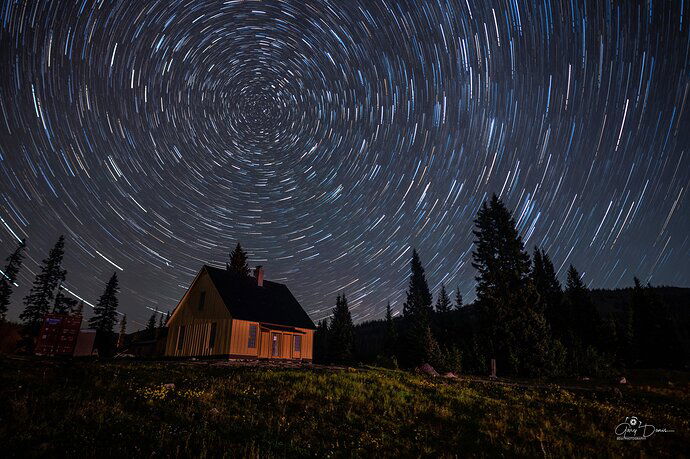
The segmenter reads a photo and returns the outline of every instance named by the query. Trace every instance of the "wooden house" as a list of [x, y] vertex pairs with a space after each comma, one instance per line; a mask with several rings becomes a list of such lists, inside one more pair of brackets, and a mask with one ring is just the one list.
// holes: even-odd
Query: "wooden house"
[[188, 356], [213, 356], [234, 359], [278, 359], [312, 361], [314, 324], [285, 284], [263, 280], [263, 269], [259, 266], [252, 277], [239, 276], [227, 270], [204, 265], [175, 309], [167, 323], [168, 333], [165, 355], [177, 357]]

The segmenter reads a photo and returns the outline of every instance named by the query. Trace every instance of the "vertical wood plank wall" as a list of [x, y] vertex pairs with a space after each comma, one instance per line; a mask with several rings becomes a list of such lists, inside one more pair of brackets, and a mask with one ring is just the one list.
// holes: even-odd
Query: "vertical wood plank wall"
[[[165, 356], [203, 356], [218, 355], [245, 356], [249, 358], [273, 358], [271, 337], [274, 332], [262, 330], [261, 323], [233, 319], [207, 273], [202, 271], [178, 307], [168, 324], [169, 331], [165, 351]], [[301, 351], [298, 357], [305, 360], [312, 359], [314, 330], [296, 328], [302, 333]], [[279, 359], [293, 359], [294, 333], [280, 331], [280, 348]], [[256, 349], [248, 347], [250, 325], [257, 325]], [[211, 323], [216, 323], [215, 343], [212, 350], [209, 346]], [[179, 349], [180, 330], [183, 325], [185, 329], [182, 348]], [[203, 309], [199, 311], [199, 304], [202, 292], [205, 292]]]
[[[169, 331], [166, 346], [165, 356], [189, 356], [226, 355], [230, 353], [230, 340], [232, 319], [218, 292], [205, 271], [203, 271], [191, 288], [181, 303], [168, 324]], [[209, 343], [211, 323], [216, 323], [216, 330], [215, 343], [213, 349], [209, 349]], [[185, 327], [183, 348], [178, 351], [178, 343], [181, 325]], [[203, 309], [199, 311], [199, 302], [202, 290], [205, 294]]]

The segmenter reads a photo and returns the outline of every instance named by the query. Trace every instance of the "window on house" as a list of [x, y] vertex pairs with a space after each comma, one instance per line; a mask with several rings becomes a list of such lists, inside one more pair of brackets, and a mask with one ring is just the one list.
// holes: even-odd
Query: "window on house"
[[257, 332], [257, 325], [251, 325], [250, 324], [249, 329], [248, 348], [256, 348]]
[[198, 307], [199, 312], [200, 311], [202, 311], [204, 307], [206, 292], [204, 291], [202, 291], [200, 295]]
[[213, 349], [215, 342], [216, 334], [216, 330], [217, 324], [215, 323], [211, 323], [209, 339], [209, 344], [208, 348]]
[[294, 338], [294, 348], [295, 352], [301, 352], [301, 340], [302, 336], [300, 335], [295, 335]]
[[178, 336], [177, 349], [179, 351], [181, 351], [183, 347], [185, 334], [185, 327], [184, 325], [179, 327], [179, 332]]

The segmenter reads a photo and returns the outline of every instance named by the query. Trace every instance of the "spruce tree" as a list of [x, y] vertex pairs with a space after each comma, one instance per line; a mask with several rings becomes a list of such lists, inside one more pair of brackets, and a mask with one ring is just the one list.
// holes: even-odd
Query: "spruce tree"
[[464, 306], [463, 301], [463, 297], [460, 290], [459, 286], [456, 287], [455, 304], [455, 309], [458, 310], [462, 308]]
[[84, 302], [83, 300], [78, 303], [78, 304], [72, 311], [73, 314], [78, 315], [83, 315]]
[[410, 264], [411, 272], [408, 289], [406, 293], [406, 300], [403, 306], [403, 316], [409, 319], [417, 321], [424, 325], [428, 325], [431, 319], [433, 313], [432, 298], [425, 275], [424, 269], [416, 249], [414, 249]]
[[489, 203], [484, 202], [478, 213], [475, 222], [476, 228], [473, 232], [476, 238], [472, 264], [478, 272], [476, 289], [479, 308], [482, 345], [491, 357], [497, 358], [499, 371], [529, 376], [538, 376], [556, 371], [552, 364], [562, 359], [554, 354], [558, 348], [552, 341], [549, 328], [539, 308], [535, 306], [538, 296], [530, 278], [530, 257], [524, 250], [522, 240], [517, 231], [513, 217], [497, 196], [493, 195]]
[[96, 339], [96, 346], [101, 356], [110, 356], [115, 340], [113, 336], [113, 330], [114, 326], [117, 321], [116, 317], [118, 305], [118, 281], [117, 274], [113, 273], [106, 285], [105, 289], [93, 311], [93, 315], [89, 320], [89, 327], [97, 330]]
[[446, 314], [450, 312], [452, 308], [451, 305], [451, 301], [446, 291], [443, 282], [441, 285], [441, 289], [438, 296], [436, 306], [436, 312], [440, 314]]
[[162, 313], [160, 313], [158, 319], [158, 328], [163, 328], [164, 324], [164, 317]]
[[22, 254], [26, 247], [25, 240], [21, 240], [14, 252], [6, 258], [7, 263], [3, 271], [0, 275], [0, 323], [5, 320], [14, 284], [17, 278], [24, 255]]
[[314, 337], [314, 341], [315, 353], [314, 360], [322, 364], [330, 362], [330, 358], [328, 354], [328, 336], [329, 328], [327, 319], [323, 319], [317, 324], [317, 328]]
[[427, 282], [422, 264], [417, 251], [413, 250], [412, 258], [410, 264], [411, 272], [408, 289], [406, 293], [406, 300], [403, 306], [403, 316], [405, 320], [405, 333], [403, 361], [408, 366], [415, 366], [424, 363], [428, 353], [427, 351], [428, 343], [426, 332], [430, 326], [433, 313], [432, 298]]
[[53, 307], [52, 312], [58, 314], [68, 314], [76, 307], [78, 303], [76, 299], [70, 297], [65, 295], [65, 289], [61, 283], [58, 287]]
[[113, 274], [107, 283], [103, 293], [100, 298], [93, 311], [93, 315], [89, 320], [89, 326], [104, 334], [112, 334], [116, 319], [118, 303], [118, 282], [117, 273]]
[[570, 265], [567, 276], [567, 281], [565, 293], [566, 307], [567, 311], [565, 315], [568, 321], [568, 327], [572, 332], [574, 336], [571, 341], [575, 346], [579, 343], [585, 346], [593, 346], [598, 347], [599, 343], [599, 333], [602, 327], [601, 321], [598, 312], [589, 295], [589, 291], [582, 281], [580, 275], [574, 266]]
[[150, 317], [147, 323], [147, 325], [145, 330], [148, 332], [153, 332], [156, 328], [156, 315], [154, 312]]
[[567, 326], [567, 321], [564, 320], [564, 312], [562, 308], [562, 287], [556, 276], [553, 265], [548, 255], [537, 247], [534, 247], [533, 261], [531, 277], [534, 287], [539, 297], [538, 307], [545, 316], [549, 324], [554, 335], [560, 337]]
[[236, 274], [246, 277], [250, 277], [250, 269], [248, 265], [248, 259], [247, 255], [241, 246], [239, 241], [230, 256], [230, 261], [228, 265], [228, 270]]
[[40, 329], [44, 316], [49, 312], [55, 296], [55, 292], [59, 284], [65, 280], [66, 272], [62, 267], [62, 262], [64, 254], [64, 246], [65, 240], [64, 236], [60, 236], [53, 248], [51, 249], [47, 258], [43, 260], [41, 268], [34, 281], [29, 293], [24, 299], [25, 308], [20, 316], [24, 326], [24, 336], [29, 340], [37, 335]]
[[331, 360], [336, 363], [342, 364], [351, 362], [353, 357], [354, 339], [354, 335], [353, 324], [346, 297], [343, 293], [337, 297], [335, 308], [333, 310], [333, 315], [328, 334], [329, 338], [329, 352]]

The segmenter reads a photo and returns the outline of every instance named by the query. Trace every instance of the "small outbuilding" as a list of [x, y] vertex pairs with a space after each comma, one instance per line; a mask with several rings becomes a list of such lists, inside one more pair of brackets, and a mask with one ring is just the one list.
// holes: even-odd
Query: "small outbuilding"
[[165, 355], [177, 357], [187, 356], [192, 357], [213, 356], [234, 359], [270, 359], [311, 361], [313, 352], [314, 323], [285, 284], [265, 280], [262, 267], [257, 267], [253, 276], [242, 276], [225, 269], [204, 265], [177, 306], [167, 323], [168, 333]]

